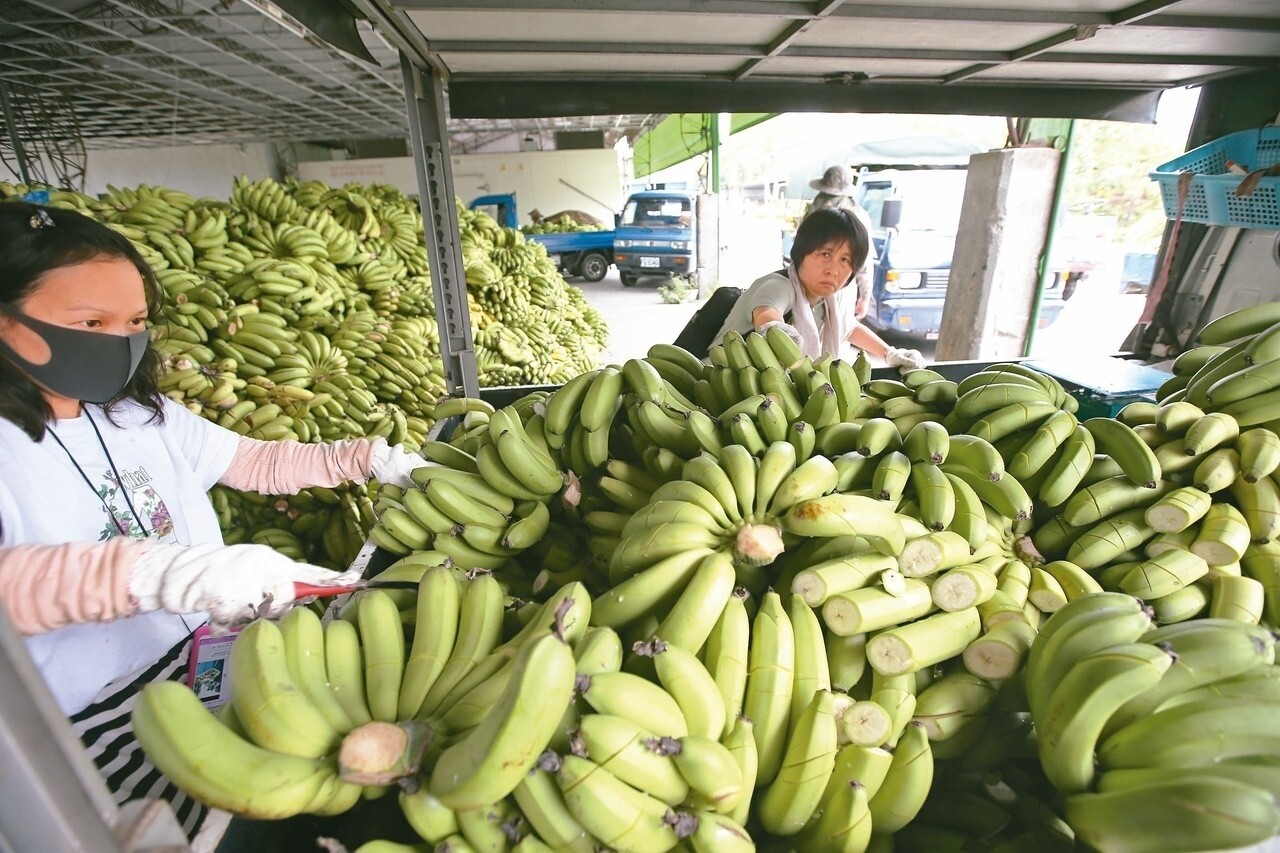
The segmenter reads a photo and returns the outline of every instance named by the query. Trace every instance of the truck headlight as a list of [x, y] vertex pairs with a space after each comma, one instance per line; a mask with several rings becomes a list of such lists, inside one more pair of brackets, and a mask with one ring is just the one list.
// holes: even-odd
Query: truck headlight
[[689, 247], [689, 243], [684, 241], [671, 241], [671, 248], [675, 250], [687, 250]]
[[925, 274], [920, 272], [888, 271], [886, 275], [886, 284], [888, 289], [900, 291], [918, 289], [924, 284]]
[[632, 241], [629, 240], [615, 239], [614, 244], [616, 248], [628, 248], [632, 245]]

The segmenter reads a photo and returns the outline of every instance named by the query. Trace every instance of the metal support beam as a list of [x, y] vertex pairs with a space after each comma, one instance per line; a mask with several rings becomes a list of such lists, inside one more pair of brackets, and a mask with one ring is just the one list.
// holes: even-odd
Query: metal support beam
[[15, 158], [19, 176], [22, 183], [26, 184], [30, 182], [25, 153], [11, 105], [7, 85], [0, 79], [0, 108], [3, 112], [4, 127], [9, 138]]
[[22, 639], [0, 607], [0, 763], [4, 768], [4, 792], [0, 799], [0, 850], [54, 850], [87, 853], [120, 853], [127, 850], [184, 850], [186, 841], [168, 805], [154, 800], [137, 801], [119, 811], [105, 784], [31, 660]]
[[413, 64], [408, 55], [401, 51], [400, 62], [408, 113], [411, 147], [417, 174], [421, 212], [424, 220], [426, 243], [444, 372], [450, 395], [457, 392], [474, 397], [480, 394], [466, 292], [465, 270], [462, 258], [445, 116], [443, 81], [436, 71], [428, 73]]
[[804, 82], [671, 80], [625, 78], [580, 80], [530, 80], [512, 77], [499, 80], [453, 80], [450, 85], [450, 107], [453, 118], [483, 117], [502, 118], [630, 113], [783, 112], [823, 111], [836, 112], [935, 113], [1096, 119], [1153, 122], [1161, 86], [1046, 85], [1039, 87], [993, 84], [982, 85], [892, 84], [830, 85]]
[[813, 17], [805, 20], [792, 22], [785, 27], [782, 33], [767, 46], [764, 57], [750, 60], [738, 68], [732, 76], [735, 81], [746, 78], [761, 66], [767, 58], [779, 56], [800, 36], [811, 29], [822, 19], [831, 15], [845, 0], [823, 0], [818, 6]]

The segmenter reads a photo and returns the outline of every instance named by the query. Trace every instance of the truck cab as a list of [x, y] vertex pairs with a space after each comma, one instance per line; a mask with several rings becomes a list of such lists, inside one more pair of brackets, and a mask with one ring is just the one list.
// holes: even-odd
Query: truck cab
[[696, 252], [694, 196], [690, 193], [670, 190], [648, 190], [631, 194], [618, 217], [614, 237], [614, 263], [618, 268], [622, 284], [628, 287], [636, 286], [641, 276], [675, 276], [686, 278], [694, 272]]

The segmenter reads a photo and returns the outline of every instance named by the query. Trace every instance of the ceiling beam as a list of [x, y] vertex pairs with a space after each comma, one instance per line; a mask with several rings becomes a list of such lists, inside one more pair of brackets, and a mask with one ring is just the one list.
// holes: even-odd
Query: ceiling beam
[[777, 56], [788, 48], [794, 40], [817, 25], [819, 21], [829, 16], [844, 3], [844, 0], [825, 0], [819, 2], [813, 17], [790, 23], [767, 47], [763, 57], [751, 59], [738, 68], [731, 77], [736, 81], [741, 80], [750, 75], [771, 57]]
[[[1073, 41], [1082, 41], [1094, 37], [1101, 25], [1084, 24], [1071, 27], [1051, 36], [1032, 43], [1012, 52], [1009, 62], [1018, 62], [1035, 58], [1054, 48]], [[1136, 4], [1110, 14], [1105, 25], [1120, 26], [1152, 16], [1169, 7], [1178, 4], [1183, 0], [1144, 0]], [[948, 75], [944, 81], [949, 84], [971, 77], [996, 67], [1001, 64], [979, 63]]]
[[[433, 49], [442, 54], [504, 53], [550, 54], [666, 55], [673, 56], [728, 56], [845, 59], [881, 59], [967, 62], [985, 64], [989, 67], [1035, 55], [1038, 61], [1091, 64], [1110, 62], [1135, 65], [1201, 64], [1216, 65], [1268, 66], [1275, 63], [1275, 57], [1258, 55], [1213, 55], [1199, 56], [1191, 54], [1045, 53], [1048, 47], [1059, 46], [1074, 40], [1067, 34], [1059, 34], [1036, 44], [1013, 51], [857, 47], [791, 46], [776, 50], [767, 50], [745, 45], [716, 45], [631, 42], [530, 42], [453, 40], [432, 42]], [[736, 71], [732, 79], [743, 79]]]
[[[986, 6], [959, 7], [949, 6], [846, 3], [829, 14], [832, 19], [904, 20], [1074, 26], [1125, 24], [1129, 26], [1171, 27], [1213, 30], [1280, 31], [1280, 17], [1184, 15], [1150, 10], [1139, 17], [1136, 7], [1116, 13], [1046, 8], [1005, 8]], [[684, 14], [736, 14], [810, 21], [821, 16], [809, 4], [782, 0], [397, 0], [393, 5], [398, 9], [421, 12], [479, 11], [604, 12], [675, 15]], [[1157, 0], [1161, 9], [1172, 4]]]
[[1154, 121], [1154, 110], [1163, 84], [1102, 86], [1098, 84], [962, 84], [944, 87], [932, 82], [916, 83], [833, 85], [808, 81], [761, 81], [638, 79], [631, 77], [531, 81], [526, 76], [479, 80], [455, 79], [450, 88], [451, 115], [460, 118], [554, 116], [652, 112], [863, 112], [1040, 116], [1064, 118], [1096, 118], [1143, 122]]

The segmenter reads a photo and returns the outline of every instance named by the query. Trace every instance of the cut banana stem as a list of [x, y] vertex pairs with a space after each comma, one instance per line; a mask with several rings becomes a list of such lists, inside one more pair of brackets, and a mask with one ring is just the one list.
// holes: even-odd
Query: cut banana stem
[[991, 625], [984, 634], [968, 645], [962, 655], [965, 668], [975, 675], [988, 680], [997, 681], [1008, 679], [1019, 671], [1036, 636], [1036, 631], [1020, 620], [1005, 620]]
[[1209, 614], [1209, 618], [1225, 618], [1256, 625], [1260, 622], [1265, 608], [1266, 590], [1262, 583], [1252, 578], [1226, 575], [1220, 575], [1213, 579]]
[[893, 595], [879, 588], [868, 587], [833, 596], [827, 600], [822, 609], [822, 617], [827, 627], [837, 634], [844, 636], [869, 632], [901, 624], [925, 615], [933, 610], [934, 606], [928, 584], [918, 579], [905, 579], [906, 588], [902, 595]]
[[939, 613], [909, 624], [888, 630], [874, 636], [867, 644], [868, 663], [878, 672], [892, 674], [914, 672], [960, 654], [981, 634], [981, 621], [976, 607], [958, 611]]
[[893, 557], [876, 554], [864, 554], [820, 563], [797, 573], [791, 584], [792, 593], [798, 595], [811, 607], [820, 607], [834, 595], [865, 587], [873, 583], [882, 572], [895, 567], [897, 563]]
[[979, 564], [970, 564], [950, 569], [935, 578], [930, 587], [932, 600], [939, 609], [945, 611], [956, 611], [976, 606], [990, 599], [996, 591], [997, 581], [995, 575], [986, 566]]

